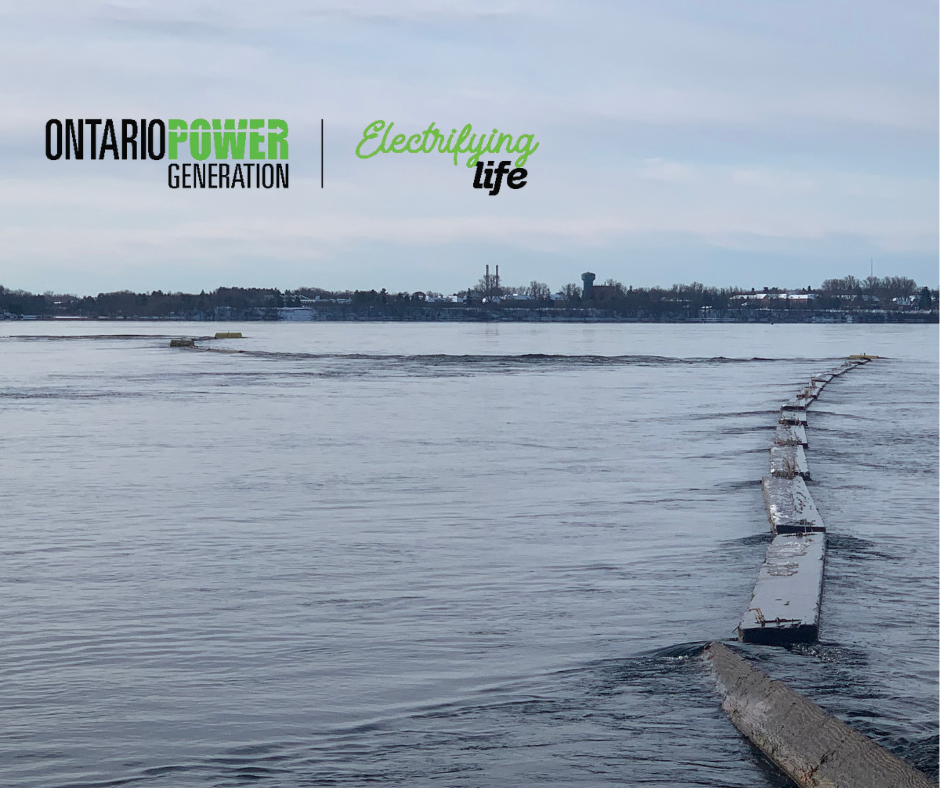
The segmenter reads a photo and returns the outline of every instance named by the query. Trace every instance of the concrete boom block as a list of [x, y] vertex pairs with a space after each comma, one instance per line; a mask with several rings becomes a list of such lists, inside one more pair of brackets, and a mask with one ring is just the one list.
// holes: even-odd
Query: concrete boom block
[[802, 445], [773, 445], [770, 449], [770, 469], [773, 476], [785, 478], [791, 478], [799, 476], [805, 479], [811, 478], [804, 450]]
[[805, 410], [794, 410], [782, 409], [780, 414], [779, 423], [784, 424], [792, 424], [807, 425], [807, 420]]
[[825, 552], [825, 533], [820, 533], [777, 535], [768, 549], [748, 608], [738, 628], [738, 636], [741, 641], [774, 645], [786, 645], [798, 642], [814, 642], [818, 635]]
[[765, 475], [762, 480], [763, 493], [770, 521], [775, 533], [800, 533], [808, 531], [825, 531], [825, 526], [804, 482], [800, 476], [788, 479]]
[[800, 425], [778, 424], [775, 436], [775, 443], [782, 446], [791, 445], [795, 445], [808, 446], [805, 428]]

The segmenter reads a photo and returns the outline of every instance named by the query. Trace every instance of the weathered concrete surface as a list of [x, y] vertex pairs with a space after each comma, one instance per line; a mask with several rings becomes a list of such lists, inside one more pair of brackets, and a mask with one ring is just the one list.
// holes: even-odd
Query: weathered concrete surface
[[802, 478], [798, 476], [791, 479], [780, 478], [773, 476], [765, 476], [762, 480], [763, 493], [770, 521], [776, 533], [799, 533], [807, 531], [825, 531], [825, 526]]
[[797, 475], [805, 479], [811, 478], [805, 453], [802, 445], [773, 445], [770, 449], [770, 469], [773, 476], [785, 478], [792, 478]]
[[780, 445], [797, 445], [808, 446], [805, 428], [801, 425], [785, 424], [778, 424], [776, 429], [775, 440], [775, 444]]
[[782, 406], [782, 410], [805, 411], [812, 403], [815, 399], [815, 394], [808, 394], [809, 389], [803, 389], [805, 390], [792, 399], [788, 401]]
[[784, 424], [795, 424], [806, 425], [807, 421], [805, 410], [790, 410], [782, 409], [780, 414], [779, 423]]
[[809, 407], [818, 397], [822, 390], [822, 387], [818, 387], [812, 383], [802, 389], [796, 398], [797, 401], [804, 400], [806, 401], [806, 407]]
[[735, 727], [802, 788], [937, 788], [926, 776], [855, 730], [825, 712], [806, 698], [794, 692], [785, 685], [770, 678], [722, 644], [713, 642], [703, 651], [703, 657], [712, 669], [724, 698], [722, 707]]
[[858, 366], [859, 366], [859, 362], [845, 362], [845, 363], [832, 373], [832, 374], [836, 376], [840, 376], [853, 369]]
[[777, 535], [768, 549], [748, 608], [738, 628], [738, 636], [741, 641], [774, 645], [786, 645], [798, 642], [814, 642], [818, 637], [826, 538], [824, 533]]

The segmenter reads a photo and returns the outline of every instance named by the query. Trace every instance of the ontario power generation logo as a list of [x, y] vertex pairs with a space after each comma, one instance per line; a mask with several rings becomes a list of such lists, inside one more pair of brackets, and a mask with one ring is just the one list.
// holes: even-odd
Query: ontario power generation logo
[[190, 122], [181, 119], [153, 120], [84, 118], [80, 119], [49, 119], [45, 129], [45, 154], [49, 160], [73, 159], [137, 161], [167, 159], [167, 186], [172, 189], [286, 189], [289, 185], [289, 163], [288, 124], [283, 119], [195, 119]]
[[[409, 135], [401, 133], [392, 135], [394, 122], [387, 123], [383, 120], [376, 120], [366, 127], [355, 151], [358, 158], [368, 159], [382, 153], [444, 153], [452, 155], [454, 165], [458, 166], [458, 156], [467, 154], [466, 167], [474, 169], [473, 188], [487, 190], [490, 196], [499, 195], [504, 176], [509, 190], [519, 190], [527, 185], [528, 171], [525, 167], [527, 160], [540, 147], [533, 134], [525, 133], [514, 136], [494, 128], [491, 132], [475, 133], [471, 124], [466, 124], [458, 134], [457, 128], [452, 128], [449, 135], [436, 128], [434, 121], [423, 131]], [[515, 159], [497, 161], [498, 155], [504, 152], [505, 144], [505, 154], [518, 154]], [[488, 154], [495, 154], [490, 161]]]

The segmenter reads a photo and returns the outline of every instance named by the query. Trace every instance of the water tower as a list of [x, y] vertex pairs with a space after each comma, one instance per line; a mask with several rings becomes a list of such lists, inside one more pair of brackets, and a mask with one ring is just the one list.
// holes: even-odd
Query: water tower
[[581, 275], [581, 278], [583, 283], [582, 294], [582, 298], [585, 300], [591, 300], [593, 296], [593, 285], [595, 278], [595, 274], [590, 272], [586, 272]]

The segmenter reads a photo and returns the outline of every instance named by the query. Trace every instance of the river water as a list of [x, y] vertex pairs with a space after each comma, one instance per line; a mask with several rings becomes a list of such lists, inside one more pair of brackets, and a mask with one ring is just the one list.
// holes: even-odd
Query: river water
[[[937, 776], [938, 338], [937, 326], [566, 325], [42, 323], [0, 323], [0, 486], [3, 636], [0, 640], [0, 785], [33, 787], [190, 786], [781, 786], [787, 784], [730, 725], [694, 647], [731, 636], [747, 603], [770, 536], [758, 479], [766, 472], [777, 408], [803, 383], [851, 352], [888, 356], [837, 379], [813, 407], [809, 423], [811, 491], [831, 533], [820, 644], [795, 650], [746, 648], [765, 669], [932, 775]], [[203, 343], [226, 353], [169, 349], [169, 336], [206, 334], [241, 329], [247, 338]]]

